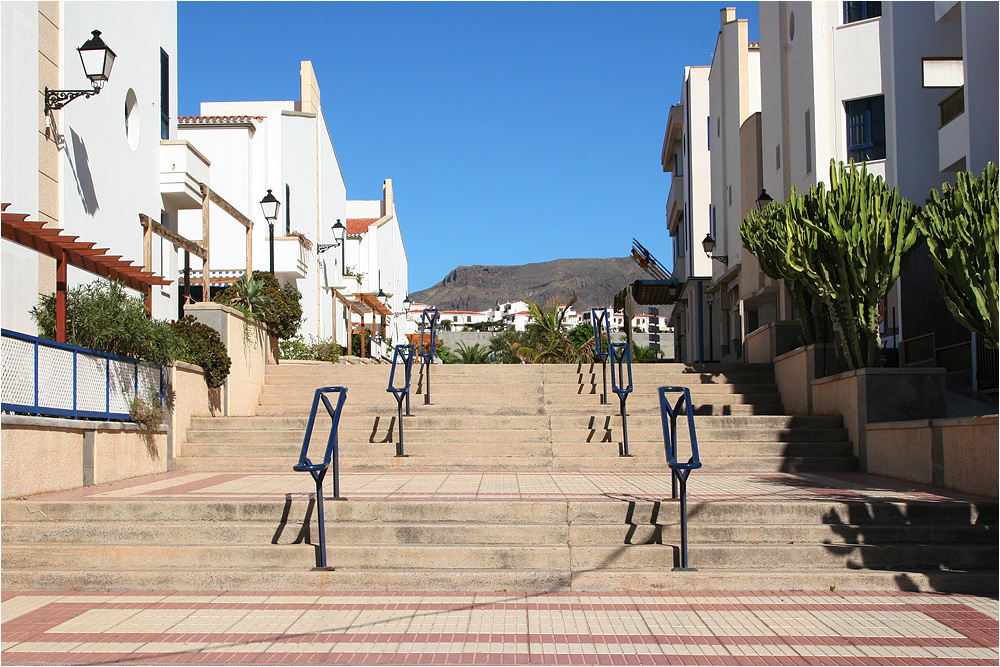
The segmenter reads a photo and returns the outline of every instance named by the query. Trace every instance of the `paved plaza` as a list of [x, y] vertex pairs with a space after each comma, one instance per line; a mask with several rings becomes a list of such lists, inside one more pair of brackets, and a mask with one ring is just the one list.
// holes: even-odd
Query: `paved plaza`
[[156, 593], [3, 593], [3, 664], [367, 664], [820, 665], [997, 665], [998, 655], [997, 600], [939, 593], [831, 592], [670, 593], [666, 592], [565, 593], [265, 592], [241, 593], [178, 592]]

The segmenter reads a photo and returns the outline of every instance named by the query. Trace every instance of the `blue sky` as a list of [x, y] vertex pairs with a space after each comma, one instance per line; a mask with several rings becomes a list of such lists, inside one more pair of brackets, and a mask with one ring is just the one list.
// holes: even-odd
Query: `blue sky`
[[[180, 2], [178, 12], [179, 114], [197, 116], [202, 101], [297, 100], [299, 61], [312, 60], [321, 87], [323, 108], [351, 199], [380, 199], [382, 180], [391, 177], [408, 260], [410, 292], [430, 287], [459, 265], [520, 264], [561, 258], [626, 256], [634, 236], [667, 266], [672, 263], [664, 211], [670, 176], [662, 172], [659, 156], [669, 106], [678, 101], [684, 65], [710, 65], [723, 3], [702, 2], [578, 3]], [[755, 2], [736, 2], [737, 17], [750, 19], [751, 41], [757, 38], [757, 8]]]

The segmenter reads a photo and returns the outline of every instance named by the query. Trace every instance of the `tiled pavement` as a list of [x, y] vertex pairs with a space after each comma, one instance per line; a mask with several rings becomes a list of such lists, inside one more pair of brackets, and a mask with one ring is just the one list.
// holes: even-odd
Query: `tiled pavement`
[[45, 593], [2, 593], [2, 659], [4, 664], [525, 664], [663, 665], [668, 664], [739, 665], [996, 665], [998, 661], [998, 605], [996, 599], [923, 593], [756, 592], [724, 593], [371, 593], [218, 593], [196, 592], [140, 593]]
[[[522, 472], [351, 472], [340, 477], [341, 495], [352, 500], [522, 500], [611, 501], [624, 499], [659, 500], [670, 497], [670, 475], [662, 472], [531, 471]], [[973, 500], [979, 497], [862, 473], [736, 473], [695, 471], [687, 486], [692, 501], [833, 501], [878, 500], [922, 501]], [[175, 472], [36, 496], [36, 499], [63, 499], [222, 500], [226, 501], [282, 499], [289, 495], [307, 495], [314, 492], [314, 483], [306, 473], [281, 472]]]

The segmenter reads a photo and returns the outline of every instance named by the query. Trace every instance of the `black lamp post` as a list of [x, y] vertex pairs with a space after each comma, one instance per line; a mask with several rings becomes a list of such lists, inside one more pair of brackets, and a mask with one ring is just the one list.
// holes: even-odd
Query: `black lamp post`
[[346, 255], [346, 227], [338, 218], [332, 228], [335, 237], [342, 250], [341, 275], [345, 269]]
[[412, 301], [411, 297], [407, 294], [402, 304], [404, 310], [404, 314], [408, 314], [409, 311], [412, 305]]
[[45, 110], [46, 116], [52, 111], [61, 108], [77, 97], [84, 96], [88, 98], [99, 93], [109, 78], [116, 55], [104, 42], [100, 37], [101, 32], [97, 30], [92, 30], [93, 37], [77, 49], [86, 75], [93, 86], [92, 90], [52, 90], [45, 87]]
[[274, 257], [274, 224], [278, 216], [278, 211], [280, 207], [280, 203], [278, 199], [274, 197], [271, 189], [267, 189], [267, 193], [260, 203], [262, 208], [263, 214], [269, 225], [269, 236], [270, 272], [273, 276], [275, 272]]
[[705, 294], [705, 299], [708, 305], [709, 345], [709, 362], [714, 362], [714, 347], [713, 332], [712, 307], [716, 299], [716, 295], [713, 291]]
[[761, 193], [756, 200], [758, 210], [762, 209], [769, 204], [773, 202], [773, 198], [766, 192], [766, 189], [762, 189]]
[[728, 255], [712, 255], [715, 245], [715, 240], [709, 232], [701, 243], [707, 256], [711, 259], [719, 261], [728, 267]]

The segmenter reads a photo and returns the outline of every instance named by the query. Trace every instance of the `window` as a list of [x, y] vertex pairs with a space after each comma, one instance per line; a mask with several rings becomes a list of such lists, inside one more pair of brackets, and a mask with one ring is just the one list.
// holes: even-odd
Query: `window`
[[859, 2], [853, 1], [851, 2], [844, 2], [844, 23], [846, 24], [863, 20], [882, 16], [882, 2]]
[[781, 165], [781, 150], [780, 145], [776, 145], [775, 152], [775, 165], [776, 163], [775, 169], [780, 171]]
[[165, 51], [161, 48], [160, 52], [161, 84], [161, 98], [160, 102], [161, 128], [161, 139], [165, 140], [169, 139], [170, 117], [170, 88], [169, 65], [169, 58]]
[[730, 184], [728, 187], [728, 205], [731, 206], [732, 204], [732, 188]]
[[286, 229], [285, 234], [287, 236], [291, 234], [291, 227], [290, 208], [291, 210], [290, 201], [290, 188], [288, 184], [286, 184], [285, 201], [285, 210], [286, 214], [285, 229]]
[[924, 58], [922, 62], [922, 84], [924, 88], [955, 87], [960, 87], [964, 85], [964, 70], [962, 58], [950, 59]]
[[884, 96], [878, 96], [845, 102], [847, 122], [848, 158], [860, 162], [882, 159], [886, 158]]
[[707, 119], [707, 149], [711, 151], [711, 118], [710, 115]]
[[683, 258], [685, 255], [685, 245], [684, 226], [683, 213], [682, 218], [678, 227], [676, 254], [679, 257]]
[[718, 240], [716, 229], [716, 208], [714, 205], [710, 205], [709, 210], [709, 217], [710, 229], [712, 238]]
[[673, 167], [673, 171], [674, 175], [679, 176], [683, 176], [683, 171], [682, 162], [679, 158], [679, 154], [675, 153], [672, 155]]
[[808, 174], [812, 172], [812, 166], [813, 160], [812, 151], [811, 128], [811, 112], [807, 110], [804, 117], [805, 127], [805, 173]]

